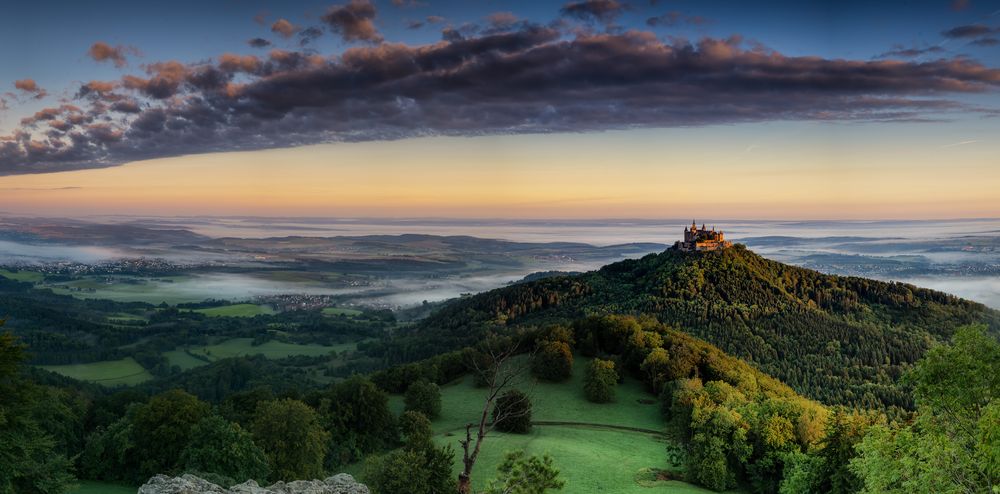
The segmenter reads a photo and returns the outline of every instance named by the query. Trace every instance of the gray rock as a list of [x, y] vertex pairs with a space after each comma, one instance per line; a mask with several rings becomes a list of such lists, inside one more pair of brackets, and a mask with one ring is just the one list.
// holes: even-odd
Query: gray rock
[[227, 489], [190, 474], [186, 474], [180, 477], [171, 477], [163, 475], [158, 475], [152, 478], [138, 490], [138, 494], [370, 494], [369, 489], [364, 485], [357, 482], [350, 474], [339, 474], [323, 480], [295, 481], [286, 483], [280, 481], [268, 487], [262, 487], [252, 480], [231, 487]]

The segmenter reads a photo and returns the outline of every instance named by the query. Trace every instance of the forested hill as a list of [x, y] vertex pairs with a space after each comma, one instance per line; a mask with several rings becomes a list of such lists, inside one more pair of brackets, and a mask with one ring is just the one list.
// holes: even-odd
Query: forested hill
[[[731, 354], [752, 361], [765, 372], [775, 376], [806, 395], [828, 404], [845, 404], [870, 408], [882, 406], [910, 407], [910, 397], [894, 383], [903, 371], [935, 341], [945, 341], [957, 327], [974, 322], [985, 322], [993, 332], [1000, 329], [1000, 313], [982, 305], [939, 292], [906, 284], [829, 275], [768, 260], [739, 245], [719, 252], [687, 253], [671, 250], [634, 260], [624, 260], [578, 276], [549, 278], [502, 288], [450, 303], [413, 329], [425, 345], [465, 345], [486, 331], [599, 314], [649, 314], [670, 325], [711, 342]], [[423, 349], [407, 348], [412, 355]]]

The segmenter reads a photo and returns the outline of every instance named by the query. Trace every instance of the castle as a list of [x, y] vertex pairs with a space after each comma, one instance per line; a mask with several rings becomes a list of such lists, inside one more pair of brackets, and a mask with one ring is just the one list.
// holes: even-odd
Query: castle
[[723, 231], [716, 231], [714, 227], [709, 231], [704, 224], [699, 229], [693, 219], [690, 228], [684, 228], [684, 241], [678, 241], [674, 244], [674, 248], [681, 251], [693, 252], [696, 251], [710, 251], [724, 249], [732, 246], [732, 242], [726, 240]]

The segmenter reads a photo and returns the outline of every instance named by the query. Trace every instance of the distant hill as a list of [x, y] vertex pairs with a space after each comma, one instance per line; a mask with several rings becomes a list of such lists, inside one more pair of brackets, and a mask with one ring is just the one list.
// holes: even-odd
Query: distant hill
[[803, 394], [829, 404], [842, 404], [865, 407], [911, 407], [909, 395], [895, 384], [897, 377], [933, 343], [946, 340], [958, 326], [982, 321], [995, 331], [1000, 330], [1000, 312], [944, 293], [906, 284], [830, 275], [765, 259], [740, 245], [722, 251], [703, 253], [685, 253], [671, 250], [610, 264], [599, 270], [572, 277], [551, 277], [501, 288], [449, 303], [413, 328], [414, 336], [436, 346], [469, 344], [486, 332], [526, 324], [568, 321], [581, 316], [607, 314], [649, 314], [670, 325], [704, 339], [730, 354], [750, 361]]

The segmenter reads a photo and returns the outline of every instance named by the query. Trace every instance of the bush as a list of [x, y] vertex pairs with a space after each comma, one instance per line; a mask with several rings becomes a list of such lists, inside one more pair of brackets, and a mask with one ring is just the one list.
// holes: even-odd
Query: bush
[[562, 341], [553, 341], [545, 340], [539, 342], [537, 352], [532, 361], [532, 371], [535, 376], [541, 379], [554, 382], [564, 381], [570, 377], [572, 373], [573, 359], [572, 351], [567, 343]]
[[419, 412], [431, 419], [437, 418], [440, 414], [441, 408], [441, 396], [439, 388], [436, 384], [423, 380], [415, 382], [408, 387], [404, 396], [405, 410]]
[[495, 428], [501, 432], [518, 433], [522, 434], [527, 433], [531, 430], [531, 403], [529, 397], [524, 393], [519, 390], [511, 389], [500, 396], [497, 400], [493, 410], [492, 417]]
[[589, 401], [597, 403], [606, 403], [614, 401], [618, 375], [616, 371], [614, 362], [608, 360], [594, 359], [588, 364], [584, 378], [584, 394]]

